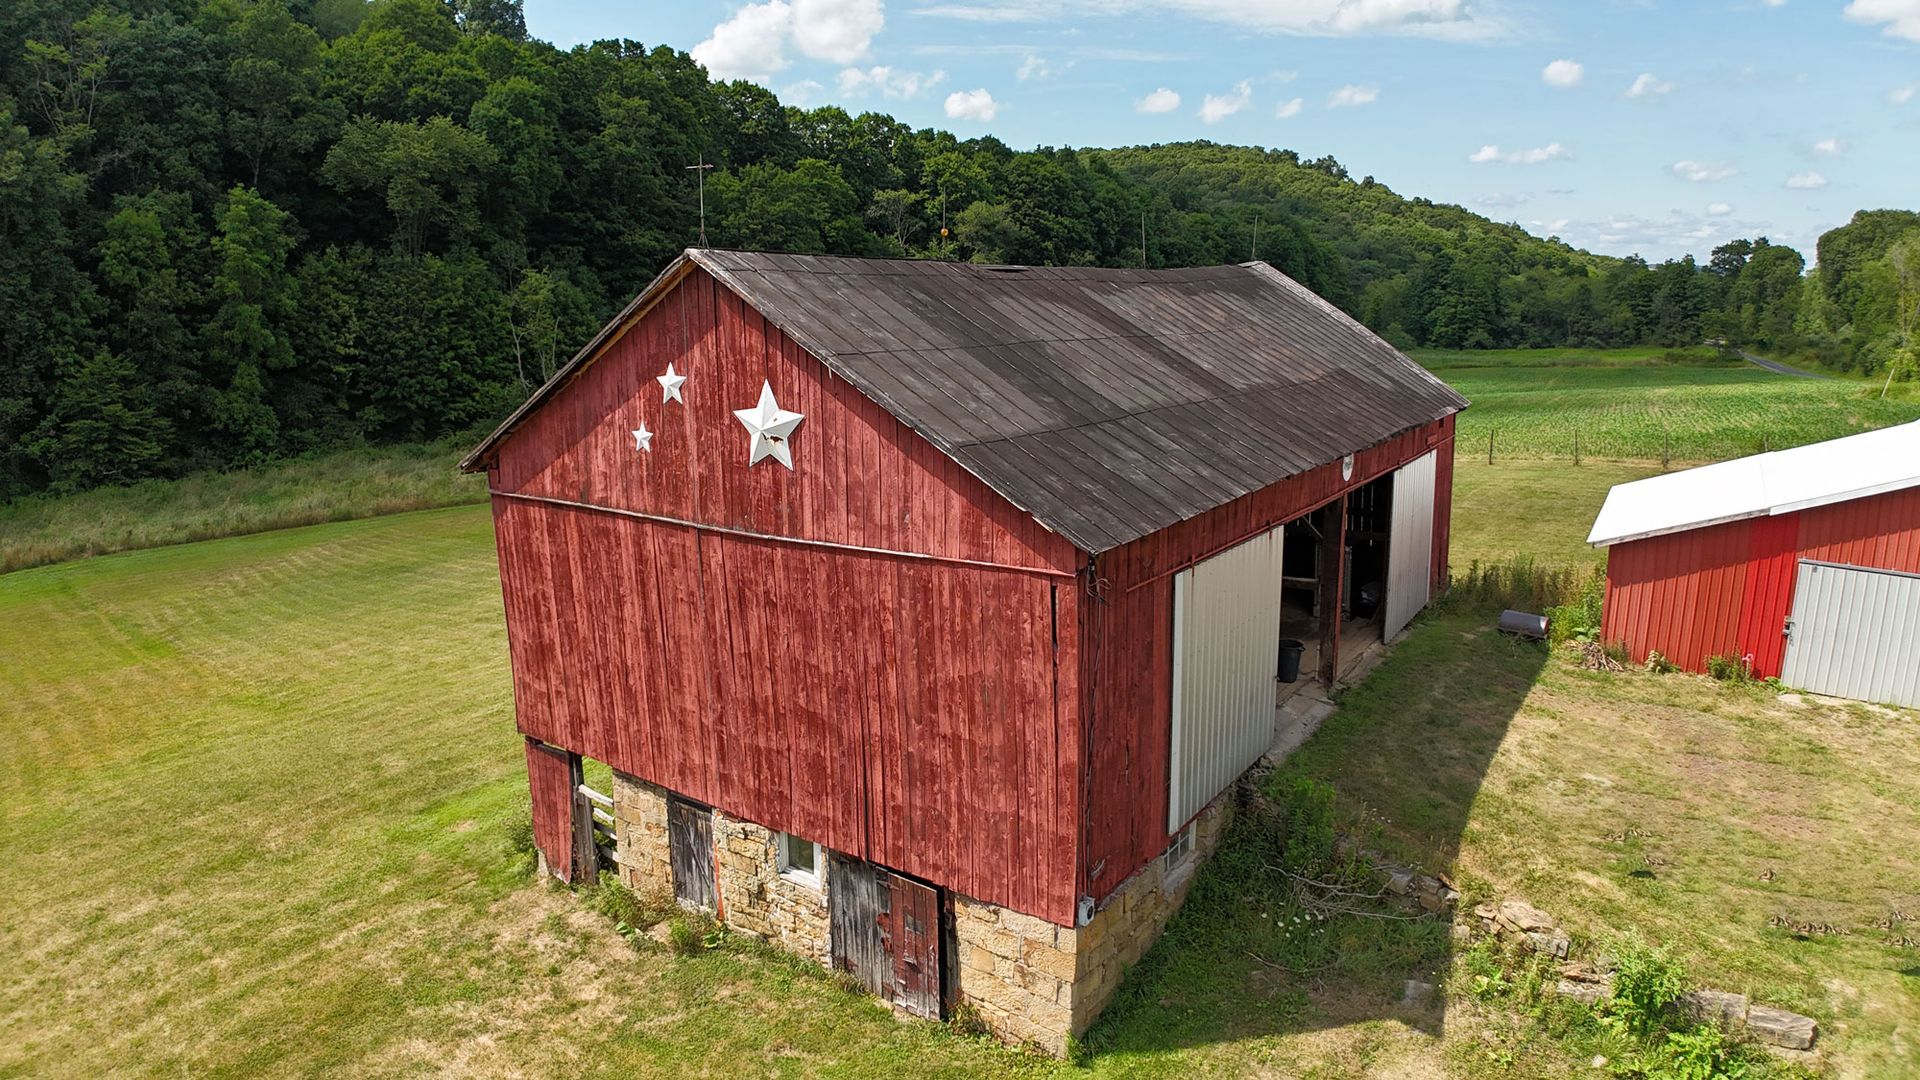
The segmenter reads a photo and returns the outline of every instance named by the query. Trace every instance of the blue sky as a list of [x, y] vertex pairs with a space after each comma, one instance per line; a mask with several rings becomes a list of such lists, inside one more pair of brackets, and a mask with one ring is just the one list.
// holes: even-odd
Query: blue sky
[[1332, 153], [1357, 177], [1370, 174], [1405, 195], [1427, 195], [1603, 253], [1703, 257], [1727, 238], [1764, 234], [1812, 253], [1814, 239], [1861, 208], [1920, 207], [1920, 0], [1736, 0], [1690, 4], [1627, 0], [1519, 3], [1494, 0], [735, 0], [525, 0], [530, 31], [561, 46], [617, 36], [692, 51], [716, 76], [754, 78], [793, 102], [885, 111], [910, 124], [999, 137], [1011, 146], [1139, 144], [1196, 138], [1291, 148], [1310, 158]]

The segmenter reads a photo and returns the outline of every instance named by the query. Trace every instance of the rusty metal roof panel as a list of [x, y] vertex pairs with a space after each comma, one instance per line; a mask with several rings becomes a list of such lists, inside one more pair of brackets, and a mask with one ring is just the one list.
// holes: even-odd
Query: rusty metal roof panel
[[688, 254], [829, 366], [1039, 520], [1090, 552], [1107, 550], [1465, 407], [1464, 399], [1353, 320], [1265, 263], [1158, 271], [1070, 267], [987, 267], [943, 262], [784, 255], [699, 249]]

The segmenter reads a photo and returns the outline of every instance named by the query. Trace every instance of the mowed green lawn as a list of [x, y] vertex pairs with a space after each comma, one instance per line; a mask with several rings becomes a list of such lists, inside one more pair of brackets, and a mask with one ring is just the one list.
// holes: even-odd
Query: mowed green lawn
[[355, 1073], [735, 1075], [739, 1073], [891, 1075], [905, 1068], [957, 1076], [1025, 1069], [1023, 1056], [923, 1024], [907, 1025], [806, 967], [724, 950], [687, 960], [631, 949], [568, 894], [535, 885], [509, 836], [525, 810], [523, 758], [513, 722], [489, 514], [478, 506], [305, 528], [100, 558], [0, 576], [0, 815], [0, 1073], [21, 1075]]
[[1473, 401], [1456, 427], [1460, 455], [1485, 458], [1489, 436], [1493, 438], [1496, 463], [1501, 456], [1573, 458], [1576, 433], [1582, 457], [1659, 460], [1665, 452], [1676, 462], [1716, 460], [1829, 439], [1920, 418], [1920, 386], [1896, 384], [1883, 401], [1880, 384], [1848, 379], [1809, 379], [1781, 375], [1704, 350], [1687, 350], [1669, 359], [1663, 350], [1558, 350], [1416, 351], [1414, 357]]

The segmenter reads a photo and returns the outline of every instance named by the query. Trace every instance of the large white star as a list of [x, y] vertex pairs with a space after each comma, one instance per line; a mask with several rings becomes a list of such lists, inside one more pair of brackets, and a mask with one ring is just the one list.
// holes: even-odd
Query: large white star
[[802, 414], [781, 409], [776, 402], [770, 383], [764, 382], [758, 405], [752, 409], [735, 410], [734, 414], [751, 435], [749, 467], [768, 457], [772, 457], [791, 470], [793, 466], [788, 441], [793, 431], [804, 418]]
[[685, 404], [684, 399], [681, 395], [681, 387], [687, 380], [687, 376], [677, 374], [671, 361], [667, 366], [665, 374], [656, 377], [662, 388], [663, 394], [662, 403], [677, 400]]
[[643, 422], [631, 432], [635, 440], [637, 452], [643, 451], [650, 452], [650, 446], [654, 433], [648, 430]]

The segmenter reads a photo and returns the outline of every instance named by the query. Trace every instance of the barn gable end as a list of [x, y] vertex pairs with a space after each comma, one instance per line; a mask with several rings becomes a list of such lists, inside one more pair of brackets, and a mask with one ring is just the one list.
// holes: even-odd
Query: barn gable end
[[[1077, 811], [1077, 652], [1055, 630], [1078, 623], [1077, 553], [829, 371], [711, 277], [694, 267], [494, 448], [488, 459], [521, 731], [681, 794], [837, 850], [1062, 923], [1072, 920]], [[793, 470], [769, 460], [747, 467], [748, 435], [732, 412], [754, 405], [764, 381], [783, 407], [805, 416], [791, 441]], [[681, 401], [663, 402], [658, 377], [670, 360], [685, 378]], [[653, 434], [650, 450], [638, 450], [631, 430], [643, 422]]]

